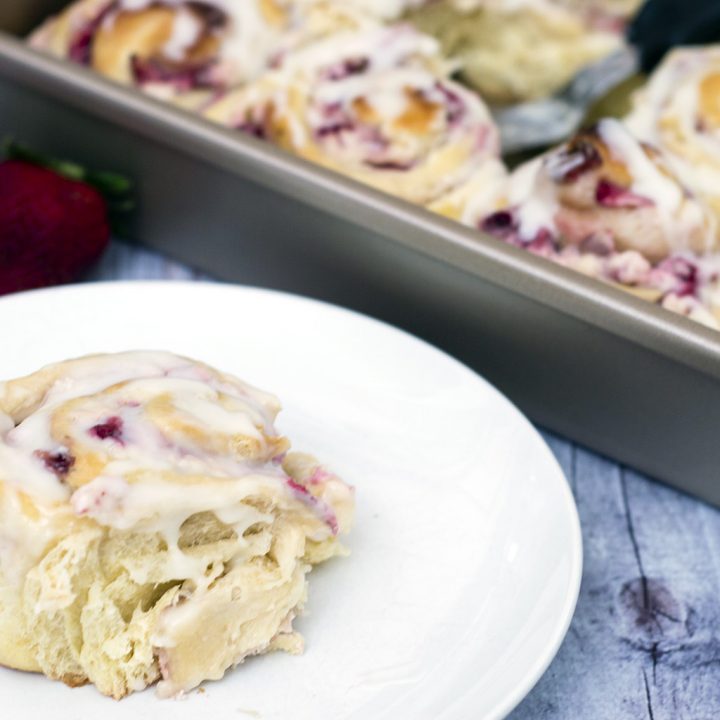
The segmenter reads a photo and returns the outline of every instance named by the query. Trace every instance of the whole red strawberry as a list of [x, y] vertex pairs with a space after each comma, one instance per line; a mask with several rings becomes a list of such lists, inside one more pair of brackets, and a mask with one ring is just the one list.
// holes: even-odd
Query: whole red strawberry
[[98, 258], [109, 243], [110, 232], [106, 202], [98, 190], [83, 182], [64, 177], [52, 170], [21, 160], [8, 160], [0, 164], [0, 294], [73, 281]]

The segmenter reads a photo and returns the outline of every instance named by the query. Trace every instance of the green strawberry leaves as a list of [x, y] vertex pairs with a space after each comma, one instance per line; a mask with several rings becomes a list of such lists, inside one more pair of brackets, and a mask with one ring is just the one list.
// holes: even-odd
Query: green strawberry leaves
[[76, 163], [47, 156], [11, 138], [4, 140], [2, 155], [7, 159], [19, 160], [43, 167], [53, 171], [66, 178], [86, 183], [100, 192], [107, 204], [109, 214], [124, 213], [133, 209], [135, 205], [132, 195], [134, 187], [132, 181], [120, 174], [104, 171], [98, 171], [90, 170]]

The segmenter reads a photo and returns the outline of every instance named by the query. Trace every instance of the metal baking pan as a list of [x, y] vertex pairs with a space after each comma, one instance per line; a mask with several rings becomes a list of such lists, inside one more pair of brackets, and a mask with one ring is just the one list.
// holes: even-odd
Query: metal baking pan
[[340, 303], [401, 326], [451, 352], [488, 377], [538, 423], [675, 486], [720, 505], [720, 334], [594, 281], [339, 176], [109, 82], [81, 68], [30, 51], [20, 39], [66, 0], [5, 0], [0, 6], [0, 134], [11, 134], [39, 148], [101, 168], [117, 170], [138, 180], [139, 204], [130, 237], [226, 279], [288, 290]]

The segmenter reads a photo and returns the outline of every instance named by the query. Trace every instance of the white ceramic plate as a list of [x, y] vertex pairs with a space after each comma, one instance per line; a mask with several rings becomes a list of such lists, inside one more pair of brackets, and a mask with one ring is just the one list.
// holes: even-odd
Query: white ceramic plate
[[298, 625], [306, 639], [306, 652], [301, 658], [278, 654], [254, 659], [181, 701], [159, 701], [151, 690], [117, 703], [102, 697], [91, 687], [72, 690], [42, 677], [0, 669], [2, 717], [101, 718], [166, 719], [361, 720], [459, 720], [502, 717], [532, 688], [555, 654], [572, 618], [581, 576], [581, 540], [576, 509], [561, 470], [537, 432], [508, 401], [476, 374], [436, 349], [396, 329], [339, 308], [288, 295], [230, 286], [176, 283], [115, 283], [64, 288], [9, 297], [0, 301], [0, 378], [25, 374], [46, 363], [92, 352], [158, 348], [196, 357], [278, 394], [285, 407], [278, 424], [298, 448], [312, 451], [357, 487], [358, 512], [349, 559], [335, 561], [311, 573], [309, 609]]

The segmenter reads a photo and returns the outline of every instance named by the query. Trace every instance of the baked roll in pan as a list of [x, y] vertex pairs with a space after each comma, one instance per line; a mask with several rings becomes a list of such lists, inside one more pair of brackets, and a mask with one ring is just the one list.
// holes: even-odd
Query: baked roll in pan
[[338, 34], [289, 56], [279, 69], [269, 73], [248, 86], [231, 92], [208, 108], [205, 114], [209, 119], [269, 141], [315, 163], [337, 171], [392, 194], [417, 203], [429, 203], [467, 180], [482, 163], [499, 155], [499, 136], [485, 105], [477, 96], [448, 78], [447, 67], [438, 54], [435, 41], [404, 24], [359, 32]]
[[718, 222], [708, 206], [682, 183], [660, 151], [638, 140], [619, 120], [605, 119], [544, 156], [519, 167], [509, 178], [504, 188], [477, 198], [469, 193], [460, 219], [497, 238], [597, 278], [612, 282], [645, 298], [716, 328], [717, 324], [718, 256]]
[[673, 50], [653, 74], [647, 85], [635, 95], [633, 110], [625, 122], [637, 135], [662, 150], [675, 171], [687, 186], [708, 203], [720, 221], [720, 46], [697, 47]]
[[219, 91], [242, 84], [256, 77], [293, 49], [327, 34], [361, 26], [372, 21], [359, 12], [328, 2], [285, 2], [281, 0], [186, 0], [80, 0], [49, 20], [31, 36], [30, 43], [35, 47], [92, 68], [106, 77], [192, 109], [201, 107]]

